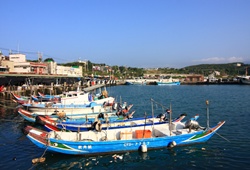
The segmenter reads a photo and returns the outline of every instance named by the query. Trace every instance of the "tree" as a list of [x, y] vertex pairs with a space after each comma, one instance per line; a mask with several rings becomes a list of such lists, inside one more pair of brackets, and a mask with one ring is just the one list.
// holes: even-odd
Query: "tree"
[[46, 62], [52, 62], [50, 61], [54, 62], [54, 59], [52, 58], [47, 58], [43, 61]]

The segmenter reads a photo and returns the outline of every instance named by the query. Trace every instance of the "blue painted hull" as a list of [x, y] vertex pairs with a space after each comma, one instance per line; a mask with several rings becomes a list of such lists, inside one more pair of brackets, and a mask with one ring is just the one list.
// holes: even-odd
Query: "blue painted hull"
[[158, 86], [159, 85], [180, 85], [182, 83], [178, 82], [171, 82], [167, 83], [161, 82], [156, 82]]

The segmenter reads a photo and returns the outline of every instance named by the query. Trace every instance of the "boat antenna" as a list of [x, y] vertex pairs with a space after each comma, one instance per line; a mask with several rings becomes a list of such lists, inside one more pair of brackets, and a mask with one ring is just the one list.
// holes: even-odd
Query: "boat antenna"
[[206, 104], [207, 118], [207, 129], [209, 129], [209, 100], [206, 100]]

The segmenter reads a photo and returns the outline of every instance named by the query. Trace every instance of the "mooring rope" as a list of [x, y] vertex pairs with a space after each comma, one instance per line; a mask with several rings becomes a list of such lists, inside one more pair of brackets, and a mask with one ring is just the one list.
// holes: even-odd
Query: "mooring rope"
[[230, 141], [216, 132], [217, 135], [227, 141], [230, 142]]
[[1, 121], [6, 122], [11, 122], [24, 123], [26, 121], [22, 120], [14, 120], [4, 119], [0, 119], [0, 123]]

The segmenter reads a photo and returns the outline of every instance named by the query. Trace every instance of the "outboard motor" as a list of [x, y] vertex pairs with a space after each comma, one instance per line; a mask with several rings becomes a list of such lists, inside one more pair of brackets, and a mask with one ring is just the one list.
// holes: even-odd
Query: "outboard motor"
[[196, 129], [202, 128], [201, 127], [197, 121], [195, 120], [188, 120], [185, 124], [185, 128]]

